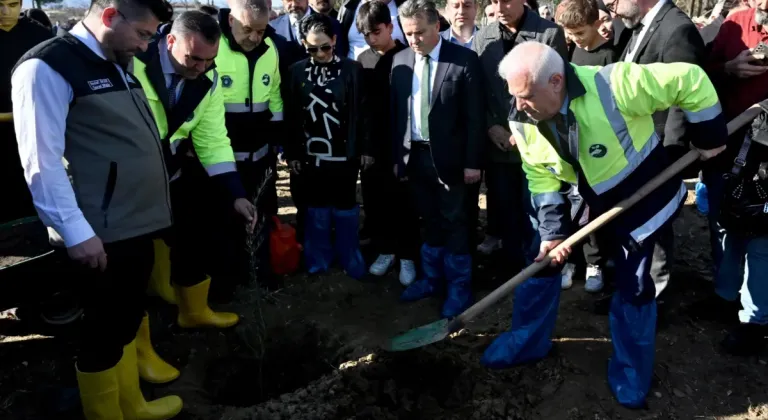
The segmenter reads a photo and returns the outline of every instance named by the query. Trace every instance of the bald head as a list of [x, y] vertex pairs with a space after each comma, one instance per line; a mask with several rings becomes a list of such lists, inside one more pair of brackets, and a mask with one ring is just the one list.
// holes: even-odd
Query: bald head
[[526, 112], [533, 119], [539, 121], [550, 119], [560, 110], [565, 96], [565, 63], [561, 56], [553, 49], [547, 45], [532, 41], [520, 44], [507, 54], [499, 65], [499, 75], [506, 80], [510, 94], [516, 98], [517, 110]]

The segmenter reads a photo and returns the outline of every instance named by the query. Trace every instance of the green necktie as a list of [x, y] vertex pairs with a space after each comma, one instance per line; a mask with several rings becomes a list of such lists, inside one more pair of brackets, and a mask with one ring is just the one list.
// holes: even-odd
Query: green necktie
[[424, 62], [422, 71], [420, 91], [420, 100], [421, 114], [420, 112], [421, 134], [422, 140], [427, 141], [429, 140], [429, 118], [431, 93], [430, 84], [430, 56], [424, 56], [423, 58]]

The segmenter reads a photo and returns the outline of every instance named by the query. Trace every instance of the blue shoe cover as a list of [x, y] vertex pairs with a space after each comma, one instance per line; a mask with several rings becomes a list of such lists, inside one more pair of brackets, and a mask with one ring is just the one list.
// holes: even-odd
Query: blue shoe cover
[[447, 286], [447, 296], [443, 306], [441, 314], [443, 318], [450, 318], [458, 315], [471, 306], [472, 302], [471, 277], [472, 275], [472, 260], [470, 255], [464, 255], [446, 254], [444, 258], [445, 275]]
[[349, 277], [360, 279], [365, 275], [367, 268], [359, 247], [359, 238], [358, 233], [360, 212], [359, 207], [356, 206], [348, 210], [343, 210], [333, 209], [333, 213], [336, 230], [335, 246], [337, 255], [342, 266]]
[[309, 207], [306, 212], [306, 219], [304, 249], [305, 262], [309, 273], [313, 274], [325, 272], [329, 269], [333, 256], [333, 250], [331, 246], [331, 208], [315, 208]]
[[650, 390], [653, 373], [655, 349], [655, 337], [657, 310], [655, 299], [643, 305], [633, 305], [624, 301], [616, 292], [611, 302], [609, 318], [613, 349], [613, 353], [608, 363], [608, 381], [610, 389], [619, 403], [627, 408], [639, 408], [644, 407], [646, 398]]
[[501, 334], [485, 351], [481, 363], [487, 367], [497, 369], [507, 368], [515, 365], [538, 360], [546, 356], [552, 347], [551, 338], [556, 323], [561, 287], [561, 275], [551, 277], [531, 278], [522, 284], [515, 292], [512, 315], [512, 323], [510, 331]]
[[422, 244], [421, 251], [422, 269], [424, 278], [418, 280], [411, 284], [401, 295], [401, 300], [407, 302], [416, 301], [434, 295], [440, 291], [444, 275], [443, 266], [444, 248], [440, 247], [433, 247], [426, 244]]

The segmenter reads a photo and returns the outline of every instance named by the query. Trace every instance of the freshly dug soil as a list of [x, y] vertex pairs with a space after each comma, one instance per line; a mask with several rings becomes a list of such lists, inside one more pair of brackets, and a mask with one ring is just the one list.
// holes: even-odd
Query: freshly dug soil
[[48, 234], [46, 228], [41, 222], [37, 222], [27, 223], [10, 226], [4, 229], [0, 230], [0, 270], [44, 254], [50, 250], [50, 246], [48, 242]]
[[[402, 353], [387, 353], [379, 347], [388, 337], [438, 319], [441, 303], [437, 298], [404, 305], [398, 299], [402, 289], [394, 273], [380, 279], [353, 280], [337, 270], [322, 276], [295, 275], [287, 278], [284, 289], [260, 295], [252, 288], [241, 288], [233, 304], [214, 308], [238, 312], [243, 318], [239, 326], [227, 331], [184, 331], [174, 326], [176, 309], [155, 301], [150, 310], [153, 340], [160, 355], [183, 372], [178, 380], [165, 386], [144, 386], [147, 399], [172, 394], [182, 396], [186, 407], [178, 419], [189, 420], [441, 419], [610, 420], [642, 419], [675, 420], [768, 420], [768, 354], [749, 359], [722, 355], [717, 348], [729, 326], [695, 320], [688, 316], [688, 307], [711, 290], [709, 248], [706, 219], [695, 211], [691, 196], [676, 224], [676, 258], [672, 280], [661, 305], [667, 308], [657, 335], [655, 376], [646, 410], [627, 410], [616, 403], [606, 385], [606, 363], [612, 352], [607, 317], [592, 313], [595, 296], [585, 293], [582, 281], [562, 293], [553, 351], [542, 361], [505, 370], [488, 370], [479, 363], [484, 350], [495, 337], [509, 327], [512, 299], [497, 304], [459, 333], [435, 345]], [[0, 324], [0, 359], [3, 373], [0, 383], [0, 419], [79, 419], [74, 376], [73, 339], [67, 335], [48, 339]], [[481, 260], [474, 289], [479, 299], [499, 282], [479, 277], [494, 261]], [[282, 217], [291, 219], [287, 182], [284, 172], [278, 182]]]

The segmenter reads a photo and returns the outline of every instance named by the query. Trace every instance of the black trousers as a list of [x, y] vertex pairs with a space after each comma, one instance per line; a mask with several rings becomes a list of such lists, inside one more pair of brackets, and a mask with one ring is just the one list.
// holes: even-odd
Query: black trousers
[[[82, 281], [82, 303], [84, 312], [82, 321], [80, 345], [78, 353], [78, 369], [83, 372], [97, 372], [106, 370], [116, 365], [122, 357], [123, 347], [134, 340], [145, 311], [145, 293], [154, 261], [153, 236], [149, 235], [107, 244], [103, 244], [107, 255], [107, 269], [103, 272], [83, 266], [76, 267]], [[62, 255], [66, 259], [66, 250], [61, 250]]]
[[25, 178], [18, 151], [17, 144], [12, 123], [0, 122], [0, 178], [3, 188], [3, 194], [6, 198], [0, 206], [0, 223], [2, 223], [37, 214]]
[[487, 168], [485, 176], [487, 188], [487, 204], [489, 216], [489, 226], [491, 223], [490, 214], [495, 213], [496, 233], [502, 241], [502, 252], [510, 264], [505, 264], [513, 270], [524, 265], [526, 253], [533, 238], [534, 233], [527, 212], [530, 206], [524, 202], [531, 199], [527, 192], [527, 183], [520, 163], [503, 163], [491, 162]]
[[222, 238], [222, 220], [219, 216], [228, 210], [231, 216], [227, 220], [234, 221], [236, 217], [231, 202], [229, 210], [222, 208], [223, 194], [214, 190], [205, 172], [194, 171], [184, 168], [179, 178], [169, 182], [174, 223], [165, 239], [170, 248], [171, 280], [173, 284], [183, 287], [190, 287], [205, 281], [208, 275], [225, 268], [213, 268], [223, 241], [226, 245], [226, 240]]
[[433, 162], [429, 145], [413, 142], [407, 170], [408, 182], [414, 202], [425, 225], [425, 242], [431, 247], [445, 247], [447, 252], [459, 255], [469, 254], [467, 202], [468, 189], [464, 183], [446, 185], [440, 180]]
[[359, 164], [357, 160], [339, 162], [321, 161], [317, 167], [314, 162], [302, 166], [302, 175], [305, 181], [306, 207], [331, 207], [341, 210], [348, 210], [357, 205], [356, 195]]
[[365, 224], [377, 253], [395, 255], [402, 259], [415, 260], [419, 254], [420, 238], [420, 231], [418, 214], [412, 201], [408, 190], [407, 183], [398, 181], [393, 174], [393, 165], [388, 162], [378, 161], [367, 170], [361, 172], [362, 193], [365, 212]]

